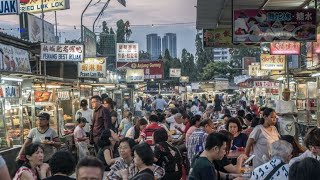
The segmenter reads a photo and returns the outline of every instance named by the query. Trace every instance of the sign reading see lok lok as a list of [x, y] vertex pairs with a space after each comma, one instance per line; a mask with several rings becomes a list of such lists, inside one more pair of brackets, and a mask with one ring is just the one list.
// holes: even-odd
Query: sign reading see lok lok
[[78, 77], [87, 78], [105, 78], [106, 76], [106, 58], [102, 57], [103, 58], [85, 58], [84, 62], [78, 63]]
[[76, 62], [83, 61], [83, 51], [84, 47], [83, 45], [69, 44], [52, 44], [42, 43], [41, 46], [41, 55], [40, 59], [43, 61], [63, 61]]

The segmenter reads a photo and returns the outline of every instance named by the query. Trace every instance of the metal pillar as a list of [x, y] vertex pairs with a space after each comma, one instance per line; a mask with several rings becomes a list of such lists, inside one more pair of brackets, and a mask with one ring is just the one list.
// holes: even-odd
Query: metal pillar
[[111, 0], [108, 0], [105, 4], [103, 8], [102, 8], [100, 12], [96, 18], [93, 24], [93, 33], [95, 33], [95, 24], [98, 19], [103, 13], [106, 8], [107, 8], [110, 1]]
[[90, 0], [90, 1], [87, 5], [83, 11], [81, 15], [81, 28], [80, 26], [81, 30], [81, 44], [83, 41], [83, 27], [82, 29], [83, 23], [83, 16], [86, 11], [91, 3], [92, 3], [93, 0]]

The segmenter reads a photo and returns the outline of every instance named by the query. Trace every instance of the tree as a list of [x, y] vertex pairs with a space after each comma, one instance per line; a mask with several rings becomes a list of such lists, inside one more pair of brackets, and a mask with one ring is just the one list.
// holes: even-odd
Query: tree
[[204, 72], [203, 71], [203, 69], [208, 63], [213, 62], [213, 49], [211, 48], [203, 49], [202, 42], [202, 40], [199, 33], [196, 36], [195, 44], [196, 46], [196, 55], [197, 71], [200, 73]]
[[151, 59], [151, 55], [147, 52], [143, 51], [139, 51], [139, 60], [150, 60]]
[[231, 59], [231, 67], [240, 68], [242, 68], [242, 59], [245, 57], [256, 57], [256, 58], [259, 63], [260, 59], [260, 56], [261, 52], [260, 48], [252, 48], [242, 47], [240, 48], [236, 48], [230, 49]]
[[106, 21], [103, 21], [102, 26], [103, 32], [109, 34], [109, 27], [108, 29]]
[[78, 40], [74, 39], [75, 40], [65, 40], [65, 44], [80, 44], [82, 43]]
[[125, 24], [123, 20], [121, 19], [122, 20], [118, 20], [116, 24], [117, 24], [117, 32], [116, 30], [117, 34], [117, 43], [124, 43], [125, 41], [125, 37], [126, 33], [125, 28]]
[[210, 80], [214, 78], [226, 78], [231, 77], [230, 70], [230, 68], [228, 68], [229, 64], [228, 62], [210, 62], [210, 63], [206, 65], [203, 69], [203, 71], [200, 76], [202, 80]]
[[110, 34], [115, 34], [115, 31], [114, 33], [112, 26], [110, 29]]
[[185, 49], [182, 50], [181, 63], [181, 72], [183, 76], [189, 76], [190, 81], [194, 81], [197, 80], [198, 75], [197, 73], [196, 66], [194, 60], [194, 55], [190, 53]]

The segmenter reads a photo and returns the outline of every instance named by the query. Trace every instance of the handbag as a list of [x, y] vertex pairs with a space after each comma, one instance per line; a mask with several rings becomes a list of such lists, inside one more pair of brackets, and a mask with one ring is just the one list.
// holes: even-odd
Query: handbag
[[282, 162], [275, 167], [274, 168], [266, 177], [265, 180], [267, 180], [271, 179], [271, 178], [276, 172], [278, 170], [282, 167], [285, 163], [281, 161]]

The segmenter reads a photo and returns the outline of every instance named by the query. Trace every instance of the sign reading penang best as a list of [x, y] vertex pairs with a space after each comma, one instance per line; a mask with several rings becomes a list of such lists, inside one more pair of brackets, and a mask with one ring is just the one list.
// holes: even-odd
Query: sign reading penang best
[[21, 12], [36, 13], [41, 13], [42, 11], [42, 6], [44, 12], [60, 10], [69, 9], [70, 7], [70, 0], [43, 0], [43, 7], [42, 4], [42, 0], [25, 0], [20, 2], [20, 10]]
[[285, 68], [285, 56], [283, 55], [275, 55], [261, 54], [260, 58], [261, 64], [261, 69], [264, 70], [284, 70]]
[[45, 61], [63, 61], [76, 62], [83, 61], [83, 54], [84, 46], [80, 44], [56, 44], [42, 43], [41, 46], [41, 55], [40, 60]]
[[79, 63], [78, 64], [78, 77], [85, 78], [105, 78], [107, 73], [106, 72], [106, 58], [104, 57], [99, 57], [95, 58], [85, 58], [83, 62]]
[[19, 14], [19, 4], [18, 0], [0, 0], [0, 15], [17, 14]]

